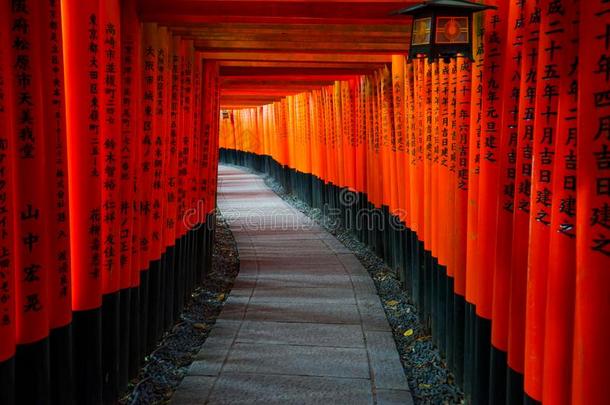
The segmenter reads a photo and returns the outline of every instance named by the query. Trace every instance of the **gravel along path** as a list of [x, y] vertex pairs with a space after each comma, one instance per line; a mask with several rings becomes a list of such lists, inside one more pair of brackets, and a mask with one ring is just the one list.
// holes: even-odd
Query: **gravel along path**
[[432, 342], [429, 332], [419, 320], [418, 311], [409, 295], [401, 287], [394, 273], [378, 256], [343, 227], [337, 219], [325, 216], [322, 211], [311, 207], [293, 195], [287, 194], [281, 185], [271, 177], [265, 176], [265, 182], [273, 191], [290, 204], [321, 225], [354, 253], [373, 279], [390, 325], [415, 404], [464, 404], [463, 394], [454, 381], [454, 377], [447, 367], [439, 352]]
[[148, 356], [136, 379], [130, 382], [128, 391], [119, 403], [124, 404], [160, 404], [167, 403], [187, 372], [195, 354], [197, 354], [210, 332], [233, 286], [234, 281], [239, 271], [239, 258], [234, 238], [221, 214], [217, 211], [216, 241], [213, 254], [212, 267], [204, 284], [195, 290], [190, 301], [182, 313], [180, 321], [167, 333], [154, 351]]

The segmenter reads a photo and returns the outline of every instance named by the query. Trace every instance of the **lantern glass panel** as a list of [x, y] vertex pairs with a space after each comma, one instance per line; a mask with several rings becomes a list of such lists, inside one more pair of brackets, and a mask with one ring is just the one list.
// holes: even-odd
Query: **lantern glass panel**
[[427, 18], [415, 19], [413, 23], [412, 45], [426, 45], [430, 44], [431, 36], [432, 17], [428, 17]]
[[442, 44], [469, 44], [469, 18], [465, 16], [438, 16], [436, 22], [435, 43]]

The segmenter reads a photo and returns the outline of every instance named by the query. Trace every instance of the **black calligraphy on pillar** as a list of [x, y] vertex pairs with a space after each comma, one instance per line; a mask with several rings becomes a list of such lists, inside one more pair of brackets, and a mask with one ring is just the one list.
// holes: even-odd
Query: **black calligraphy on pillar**
[[114, 272], [119, 238], [115, 231], [117, 223], [117, 201], [115, 197], [117, 193], [117, 138], [116, 129], [118, 101], [117, 86], [117, 66], [121, 62], [117, 60], [117, 29], [114, 23], [108, 22], [103, 28], [104, 68], [103, 87], [104, 95], [103, 99], [104, 119], [103, 127], [105, 131], [103, 143], [103, 178], [102, 209], [104, 236], [102, 252], [103, 256], [104, 270], [109, 273]]
[[[592, 251], [610, 258], [610, 28], [605, 22], [610, 11], [610, 4], [606, 5], [607, 1], [599, 1], [595, 3], [605, 3], [595, 6], [600, 10], [594, 15], [601, 20], [590, 27], [596, 30], [595, 37], [596, 43], [588, 45], [597, 50], [593, 71], [585, 73], [596, 86], [594, 93], [586, 96], [593, 97], [593, 103], [597, 120], [593, 133], [585, 135], [590, 137], [587, 141], [587, 145], [590, 149], [590, 156], [584, 159], [591, 158], [594, 163], [595, 182], [593, 190], [594, 194], [590, 204], [589, 221], [592, 231], [592, 239], [589, 243]], [[568, 175], [564, 182], [564, 188], [576, 186]]]
[[[169, 142], [169, 168], [166, 180], [166, 188], [167, 204], [171, 207], [166, 218], [166, 228], [171, 235], [176, 235], [173, 231], [175, 229], [176, 215], [176, 203], [177, 199], [176, 192], [177, 183], [175, 169], [177, 164], [178, 144], [180, 99], [180, 62], [179, 47], [175, 45], [171, 55], [171, 77], [170, 100], [170, 126], [168, 142]], [[173, 43], [178, 44], [178, 40]]]
[[457, 88], [459, 104], [457, 107], [458, 131], [457, 169], [457, 190], [468, 191], [469, 169], [469, 150], [471, 99], [472, 99], [471, 90], [471, 62], [461, 57], [458, 61], [459, 80], [458, 78]]
[[[8, 47], [9, 41], [6, 33], [2, 32], [0, 36], [0, 79], [0, 311], [0, 333], [14, 334], [12, 327], [14, 323], [13, 303], [14, 299], [12, 283], [14, 271], [13, 228], [11, 189], [12, 178], [11, 173], [11, 156], [13, 156], [13, 144], [9, 134], [9, 115], [10, 108], [8, 104], [9, 65], [6, 61], [10, 60], [10, 56], [4, 46]], [[14, 336], [9, 336], [8, 341], [14, 341]]]
[[513, 213], [515, 204], [515, 189], [517, 154], [519, 118], [519, 110], [522, 70], [525, 18], [525, 11], [523, 1], [519, 0], [513, 0], [511, 7], [516, 8], [513, 21], [509, 21], [509, 29], [510, 37], [507, 43], [508, 54], [506, 60], [507, 64], [505, 78], [508, 82], [505, 91], [504, 120], [502, 138], [504, 156], [502, 156], [501, 173], [502, 181], [500, 199], [501, 208], [508, 213]]
[[559, 88], [561, 80], [559, 65], [564, 62], [562, 56], [564, 49], [563, 41], [566, 28], [563, 23], [564, 8], [561, 1], [551, 1], [543, 11], [543, 22], [541, 26], [539, 48], [539, 80], [537, 84], [536, 129], [534, 149], [536, 165], [533, 182], [533, 199], [535, 210], [535, 220], [546, 226], [550, 225], [551, 220], [553, 169], [555, 157], [555, 150], [559, 95]]
[[15, 157], [15, 193], [14, 200], [17, 219], [16, 232], [18, 250], [16, 283], [21, 284], [22, 294], [20, 305], [22, 314], [41, 312], [46, 304], [42, 292], [46, 286], [41, 279], [40, 272], [43, 266], [45, 240], [46, 235], [42, 234], [44, 227], [44, 209], [39, 205], [42, 201], [37, 190], [39, 187], [30, 176], [40, 175], [44, 157], [40, 154], [44, 152], [42, 140], [38, 137], [37, 128], [40, 128], [41, 112], [40, 100], [37, 96], [39, 75], [35, 52], [40, 48], [35, 43], [38, 39], [33, 34], [39, 28], [32, 26], [36, 11], [28, 1], [11, 0], [12, 14], [11, 24], [13, 59], [12, 58], [14, 91], [14, 140], [17, 153]]
[[165, 130], [163, 123], [165, 100], [164, 92], [165, 86], [166, 52], [161, 46], [156, 50], [156, 66], [157, 70], [155, 88], [156, 95], [155, 102], [155, 118], [158, 123], [154, 133], [153, 160], [153, 179], [152, 186], [153, 190], [152, 213], [153, 224], [152, 235], [152, 239], [157, 245], [161, 239], [163, 211], [162, 194], [164, 158], [164, 136]]
[[143, 189], [142, 197], [138, 208], [143, 225], [139, 243], [140, 252], [148, 252], [150, 244], [150, 234], [148, 221], [152, 211], [151, 189], [152, 185], [147, 182], [152, 180], [152, 175], [153, 171], [152, 164], [153, 152], [154, 122], [155, 76], [156, 52], [154, 47], [151, 43], [147, 43], [144, 48], [143, 73], [143, 93], [142, 138], [140, 147], [141, 153], [140, 169], [142, 178], [141, 185]]
[[451, 89], [450, 82], [450, 78], [451, 64], [442, 62], [439, 68], [440, 84], [440, 91], [439, 98], [441, 115], [440, 116], [440, 140], [438, 146], [439, 150], [438, 155], [438, 163], [444, 168], [449, 168], [449, 146], [450, 114], [450, 100], [449, 98]]
[[516, 175], [515, 186], [516, 190], [515, 205], [518, 211], [529, 214], [531, 205], [530, 205], [532, 182], [532, 166], [534, 131], [535, 116], [536, 88], [538, 72], [537, 68], [538, 54], [538, 44], [540, 32], [540, 21], [541, 9], [533, 6], [533, 10], [525, 15], [524, 42], [521, 57], [521, 78], [519, 96], [519, 115], [517, 147]]
[[[99, 61], [98, 57], [99, 49], [99, 23], [97, 14], [90, 14], [88, 23], [89, 39], [88, 53], [89, 53], [88, 67], [89, 81], [89, 106], [88, 129], [90, 134], [89, 139], [91, 140], [90, 149], [92, 166], [89, 174], [93, 177], [100, 177], [101, 175], [99, 164], [100, 148], [100, 110], [99, 99]], [[101, 263], [101, 210], [95, 207], [90, 213], [89, 217], [90, 223], [88, 231], [92, 237], [91, 242], [91, 264], [90, 275], [94, 278], [98, 279], [100, 275]]]
[[133, 190], [132, 161], [133, 157], [132, 152], [134, 134], [134, 120], [132, 116], [136, 95], [132, 94], [135, 89], [134, 67], [135, 49], [134, 41], [126, 34], [121, 40], [121, 57], [122, 61], [121, 68], [122, 83], [121, 92], [121, 120], [120, 165], [119, 174], [121, 183], [125, 186], [121, 189], [120, 202], [120, 212], [121, 216], [119, 242], [119, 264], [122, 269], [129, 265], [132, 252], [132, 239], [135, 234], [132, 230], [133, 218]]
[[53, 134], [55, 181], [52, 187], [56, 230], [55, 239], [59, 248], [53, 252], [55, 269], [59, 276], [59, 297], [68, 297], [70, 270], [68, 197], [67, 172], [67, 151], [65, 125], [64, 82], [62, 63], [61, 22], [59, 18], [59, 0], [49, 0], [49, 22], [51, 50], [51, 56], [50, 63], [52, 75], [52, 97], [50, 106], [53, 117], [52, 128], [55, 130]]
[[449, 170], [452, 178], [457, 171], [458, 137], [458, 123], [457, 119], [458, 109], [458, 97], [457, 99], [458, 91], [458, 63], [456, 59], [449, 65], [449, 88], [448, 92], [449, 106], [448, 127], [449, 133], [448, 140], [449, 144], [448, 148], [449, 162]]

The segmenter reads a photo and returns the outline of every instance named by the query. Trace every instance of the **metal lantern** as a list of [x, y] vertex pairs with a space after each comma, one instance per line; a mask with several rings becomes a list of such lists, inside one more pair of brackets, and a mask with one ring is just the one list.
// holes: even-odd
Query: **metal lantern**
[[411, 43], [409, 54], [409, 59], [421, 57], [427, 57], [431, 60], [442, 58], [456, 57], [458, 54], [472, 59], [473, 17], [474, 13], [497, 7], [469, 1], [455, 0], [427, 0], [420, 4], [397, 11], [393, 14], [408, 15], [413, 16]]

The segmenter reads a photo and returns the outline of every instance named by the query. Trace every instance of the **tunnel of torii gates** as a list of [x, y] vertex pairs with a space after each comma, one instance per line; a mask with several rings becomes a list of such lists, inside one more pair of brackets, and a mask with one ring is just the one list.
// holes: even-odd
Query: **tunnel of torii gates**
[[[179, 319], [180, 311], [210, 266], [218, 159], [266, 172], [314, 207], [340, 208], [345, 225], [395, 269], [432, 331], [433, 339], [471, 403], [608, 404], [610, 393], [610, 2], [601, 0], [487, 0], [498, 8], [474, 15], [473, 60], [461, 57], [432, 61], [426, 58], [407, 59], [412, 17], [390, 15], [392, 11], [415, 4], [409, 1], [133, 0], [0, 0], [0, 403], [114, 403], [161, 336]], [[373, 208], [384, 214], [372, 227], [359, 226], [360, 214]]]

